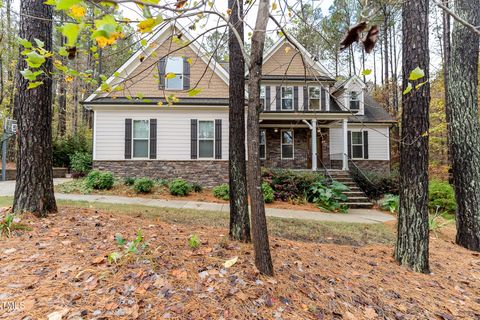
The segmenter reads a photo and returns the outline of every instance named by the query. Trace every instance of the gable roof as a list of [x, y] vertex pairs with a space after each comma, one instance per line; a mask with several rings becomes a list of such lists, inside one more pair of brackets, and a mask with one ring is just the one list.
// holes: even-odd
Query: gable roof
[[307, 51], [305, 47], [298, 42], [295, 38], [289, 36], [290, 40], [284, 38], [280, 38], [277, 42], [265, 52], [263, 60], [264, 66], [268, 60], [285, 44], [289, 44], [293, 46], [294, 50], [299, 50], [307, 65], [309, 67], [319, 72], [324, 79], [335, 80], [335, 77], [319, 62], [317, 58], [314, 58], [312, 54]]
[[[220, 63], [218, 63], [213, 59], [209, 60], [203, 49], [198, 44], [195, 38], [189, 33], [187, 29], [181, 26], [177, 22], [171, 21], [166, 23], [155, 31], [144, 48], [137, 51], [120, 67], [106, 81], [113, 89], [122, 83], [122, 79], [126, 79], [131, 74], [166, 41], [177, 31], [181, 33], [183, 37], [189, 41], [188, 47], [192, 49], [213, 72], [217, 75], [228, 85], [229, 83], [229, 76], [227, 72]], [[99, 87], [83, 102], [86, 103], [90, 102], [95, 99], [107, 96], [108, 93], [99, 92]], [[143, 56], [143, 60], [139, 58]]]
[[347, 88], [354, 82], [358, 83], [361, 87], [363, 89], [367, 88], [366, 87], [366, 84], [356, 75], [354, 75], [348, 79], [340, 81], [337, 82], [333, 87], [332, 94], [341, 91], [346, 88]]

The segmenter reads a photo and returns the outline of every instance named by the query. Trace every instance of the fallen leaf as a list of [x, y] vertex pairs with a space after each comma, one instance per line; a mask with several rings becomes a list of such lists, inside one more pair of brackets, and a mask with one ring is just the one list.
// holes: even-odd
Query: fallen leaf
[[237, 260], [238, 260], [238, 256], [237, 256], [233, 258], [229, 260], [228, 260], [224, 263], [224, 267], [227, 269], [231, 267], [236, 264]]

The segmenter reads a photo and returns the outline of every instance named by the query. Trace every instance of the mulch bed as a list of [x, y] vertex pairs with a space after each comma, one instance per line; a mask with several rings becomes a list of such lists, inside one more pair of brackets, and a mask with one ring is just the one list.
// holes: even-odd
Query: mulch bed
[[[396, 264], [392, 258], [393, 247], [384, 245], [357, 247], [307, 243], [271, 238], [271, 244], [276, 274], [273, 279], [259, 275], [253, 264], [252, 246], [226, 240], [227, 230], [208, 227], [193, 227], [168, 224], [158, 220], [118, 215], [86, 209], [60, 208], [60, 213], [41, 220], [27, 214], [20, 222], [32, 228], [28, 231], [15, 231], [11, 238], [2, 238], [0, 244], [0, 303], [0, 318], [7, 319], [267, 319], [478, 319], [480, 315], [480, 255], [455, 246], [449, 239], [431, 239], [431, 275], [415, 274]], [[113, 252], [124, 252], [113, 239], [118, 232], [130, 241], [140, 227], [149, 247], [110, 263], [106, 257]], [[196, 234], [203, 244], [196, 250], [190, 248], [187, 240], [191, 234]], [[223, 263], [237, 256], [237, 263], [227, 269]]]

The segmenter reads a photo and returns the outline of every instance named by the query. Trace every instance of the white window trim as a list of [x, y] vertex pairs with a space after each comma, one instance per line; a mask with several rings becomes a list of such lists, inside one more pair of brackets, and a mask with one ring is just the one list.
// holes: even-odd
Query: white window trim
[[[349, 91], [348, 96], [348, 104], [349, 110], [355, 111], [359, 113], [360, 113], [362, 108], [361, 103], [362, 99], [361, 94], [362, 94], [361, 92], [352, 90], [353, 91]], [[354, 101], [358, 101], [358, 105], [359, 105], [358, 109], [354, 110], [355, 109], [351, 109], [351, 102]], [[357, 100], [352, 100], [352, 93], [355, 93], [357, 96]]]
[[[215, 120], [209, 119], [198, 119], [197, 124], [197, 159], [202, 160], [214, 160], [215, 158], [215, 145], [216, 129]], [[213, 124], [213, 138], [210, 139], [200, 138], [200, 122], [212, 122]], [[203, 141], [213, 141], [213, 153], [212, 157], [200, 157], [200, 143], [201, 139]]]
[[[295, 158], [295, 151], [294, 130], [292, 129], [282, 129], [281, 132], [280, 136], [281, 156], [281, 160], [294, 160]], [[290, 158], [285, 158], [283, 155], [283, 145], [292, 145], [292, 157]], [[283, 132], [285, 132], [286, 131], [291, 131], [292, 135], [292, 143], [290, 144], [284, 144], [283, 141]]]
[[[363, 131], [351, 131], [351, 151], [352, 159], [355, 160], [365, 160], [365, 156], [364, 152], [365, 144]], [[356, 146], [360, 146], [360, 144], [354, 144], [353, 141], [353, 133], [360, 133], [360, 134], [362, 141], [361, 145], [362, 149], [362, 157], [354, 157], [353, 147]]]
[[[261, 160], [266, 160], [267, 156], [267, 142], [266, 129], [261, 129], [260, 132], [261, 132], [260, 135], [263, 131], [265, 136], [264, 144], [259, 143], [260, 146], [264, 145], [265, 152], [265, 156], [264, 157], [260, 157]], [[260, 140], [259, 142], [261, 142]]]
[[[313, 85], [314, 86], [309, 86], [307, 87], [308, 103], [308, 110], [311, 111], [319, 111], [322, 109], [321, 98], [322, 92], [322, 88], [321, 86], [317, 86]], [[311, 99], [310, 94], [310, 88], [316, 88], [320, 90], [320, 94], [318, 99], [319, 103], [319, 109], [312, 109], [310, 106], [310, 101], [313, 100], [317, 100], [315, 99]]]
[[180, 76], [181, 82], [180, 88], [169, 88], [168, 85], [169, 79], [166, 79], [165, 77], [165, 90], [175, 91], [182, 90], [183, 90], [184, 71], [183, 60], [183, 58], [179, 56], [173, 56], [171, 57], [167, 57], [167, 59], [165, 63], [165, 75], [167, 75], [169, 73], [167, 68], [168, 66], [168, 60], [172, 58], [179, 58], [181, 59], [182, 69], [182, 74], [174, 73], [178, 76], [176, 77]]
[[[132, 142], [131, 151], [132, 159], [139, 160], [151, 159], [150, 158], [150, 120], [148, 119], [132, 119], [132, 134], [131, 139], [132, 137]], [[148, 125], [147, 126], [148, 130], [147, 139], [143, 138], [135, 138], [134, 135], [134, 131], [135, 121], [147, 121]], [[135, 157], [134, 150], [135, 139], [136, 140], [147, 140], [147, 157]]]
[[[295, 103], [294, 98], [295, 100], [294, 87], [295, 86], [282, 86], [280, 90], [280, 95], [281, 101], [280, 105], [281, 111], [294, 111], [294, 107]], [[283, 100], [287, 100], [287, 98], [284, 98], [283, 95], [283, 89], [285, 88], [291, 88], [292, 92], [292, 99], [291, 97], [292, 103], [292, 107], [291, 109], [287, 109], [283, 107]], [[289, 98], [288, 100], [290, 100]]]

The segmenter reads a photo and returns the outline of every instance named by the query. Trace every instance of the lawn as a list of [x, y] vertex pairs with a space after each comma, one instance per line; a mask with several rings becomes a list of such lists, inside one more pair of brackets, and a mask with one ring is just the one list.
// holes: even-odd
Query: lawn
[[[393, 243], [394, 237], [391, 227], [381, 224], [368, 224], [314, 221], [268, 217], [269, 230], [271, 235], [292, 240], [350, 245], [363, 245], [377, 243], [382, 243], [389, 244]], [[159, 219], [165, 222], [193, 226], [207, 226], [227, 228], [229, 224], [229, 217], [227, 213], [186, 209], [159, 208], [155, 207], [135, 205], [122, 205], [73, 201], [58, 201], [62, 206], [73, 208], [82, 208], [100, 210], [114, 214], [128, 215], [136, 217], [153, 218]], [[12, 201], [12, 197], [0, 197], [0, 207], [4, 207], [11, 206]]]
[[[254, 268], [252, 245], [229, 241], [227, 234], [228, 216], [220, 213], [132, 206], [67, 202], [59, 201], [59, 212], [41, 220], [26, 213], [18, 223], [27, 227], [14, 232], [10, 238], [2, 237], [0, 243], [1, 301], [5, 307], [0, 310], [0, 318], [13, 319], [289, 319], [471, 319], [480, 317], [480, 307], [478, 303], [480, 268], [479, 255], [455, 246], [451, 240], [431, 237], [431, 275], [415, 274], [396, 264], [392, 258], [392, 233], [389, 226], [309, 222], [269, 218], [271, 249], [276, 273], [273, 278], [264, 277]], [[0, 207], [10, 205], [12, 198], [0, 198]]]

